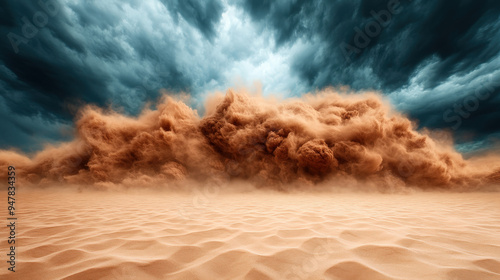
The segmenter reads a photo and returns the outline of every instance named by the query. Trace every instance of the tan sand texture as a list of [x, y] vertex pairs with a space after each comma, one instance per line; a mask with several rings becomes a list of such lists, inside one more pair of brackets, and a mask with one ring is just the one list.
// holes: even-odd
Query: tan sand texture
[[4, 263], [0, 272], [0, 279], [32, 280], [57, 279], [219, 279], [427, 279], [464, 279], [477, 280], [500, 279], [500, 193], [416, 193], [410, 194], [326, 193], [269, 193], [253, 192], [234, 194], [201, 191], [193, 194], [174, 194], [170, 192], [135, 193], [86, 191], [77, 193], [49, 190], [20, 190], [18, 196], [18, 254], [17, 273], [8, 272]]

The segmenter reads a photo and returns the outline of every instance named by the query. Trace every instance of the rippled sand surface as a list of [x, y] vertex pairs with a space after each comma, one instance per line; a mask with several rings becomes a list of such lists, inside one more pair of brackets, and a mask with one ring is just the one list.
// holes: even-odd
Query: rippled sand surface
[[464, 194], [422, 193], [403, 195], [371, 194], [294, 194], [256, 193], [203, 195], [199, 194], [181, 195], [164, 192], [140, 193], [82, 192], [32, 191], [24, 190], [18, 194], [18, 254], [17, 273], [7, 272], [5, 261], [0, 276], [4, 279], [265, 279], [500, 279], [500, 193], [468, 193]]

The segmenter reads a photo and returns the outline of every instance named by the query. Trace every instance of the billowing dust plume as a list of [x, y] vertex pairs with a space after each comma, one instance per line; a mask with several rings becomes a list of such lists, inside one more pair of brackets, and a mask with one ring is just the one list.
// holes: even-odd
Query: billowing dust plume
[[5, 171], [8, 165], [16, 166], [18, 182], [28, 185], [75, 184], [96, 186], [104, 188], [119, 185], [143, 187], [150, 186], [182, 186], [184, 182], [191, 182], [223, 184], [232, 180], [247, 181], [259, 187], [287, 190], [293, 186], [330, 186], [367, 185], [378, 189], [411, 187], [468, 190], [500, 182], [499, 161], [494, 158], [468, 161], [455, 151], [450, 143], [431, 138], [428, 133], [415, 131], [415, 123], [390, 108], [379, 95], [372, 93], [356, 94], [340, 93], [328, 90], [294, 99], [280, 100], [229, 90], [226, 95], [215, 95], [207, 101], [205, 117], [200, 118], [197, 113], [182, 102], [165, 95], [155, 109], [145, 109], [138, 118], [127, 117], [118, 113], [90, 106], [83, 109], [76, 124], [76, 136], [74, 141], [55, 147], [48, 147], [31, 158], [12, 151], [0, 151], [0, 168]]

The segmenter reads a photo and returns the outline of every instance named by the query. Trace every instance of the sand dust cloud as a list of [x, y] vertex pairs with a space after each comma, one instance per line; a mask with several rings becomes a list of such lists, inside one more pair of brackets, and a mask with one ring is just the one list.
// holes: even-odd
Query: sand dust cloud
[[203, 118], [180, 99], [165, 95], [153, 109], [146, 108], [138, 117], [129, 117], [111, 110], [87, 106], [80, 111], [76, 123], [76, 134], [73, 141], [55, 146], [49, 146], [31, 157], [15, 151], [0, 150], [0, 166], [4, 169], [9, 165], [15, 165], [19, 184], [40, 186], [59, 184], [87, 185], [102, 188], [117, 186], [188, 186], [187, 182], [194, 182], [219, 184], [234, 180], [247, 181], [258, 187], [285, 190], [298, 186], [310, 188], [328, 185], [343, 187], [356, 184], [364, 184], [379, 190], [417, 187], [459, 190], [471, 190], [500, 183], [500, 161], [493, 155], [467, 160], [455, 151], [451, 142], [431, 136], [430, 132], [416, 130], [416, 124], [391, 108], [388, 102], [376, 93], [351, 94], [344, 90], [327, 89], [317, 93], [289, 99], [268, 98], [238, 90], [228, 90], [226, 94], [213, 95], [207, 99]]

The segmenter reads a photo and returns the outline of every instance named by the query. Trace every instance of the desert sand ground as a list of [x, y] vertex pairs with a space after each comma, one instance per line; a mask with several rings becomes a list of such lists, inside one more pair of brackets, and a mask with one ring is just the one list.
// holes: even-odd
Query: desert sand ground
[[1, 279], [209, 279], [475, 279], [500, 279], [500, 193], [424, 193], [402, 194], [335, 193], [295, 194], [264, 193], [222, 194], [173, 194], [166, 192], [64, 192], [52, 190], [38, 191], [21, 190], [18, 195], [18, 261], [15, 273], [7, 271], [4, 259], [0, 275]]

